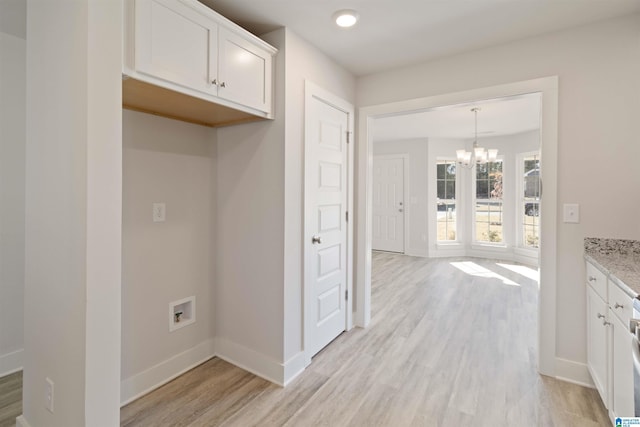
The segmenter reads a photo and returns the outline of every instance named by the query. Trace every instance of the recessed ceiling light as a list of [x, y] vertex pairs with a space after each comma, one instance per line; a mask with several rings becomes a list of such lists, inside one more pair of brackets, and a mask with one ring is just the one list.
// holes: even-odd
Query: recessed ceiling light
[[341, 27], [346, 28], [351, 27], [356, 24], [359, 18], [358, 13], [354, 10], [347, 9], [343, 10], [340, 10], [334, 13], [333, 17], [337, 25]]

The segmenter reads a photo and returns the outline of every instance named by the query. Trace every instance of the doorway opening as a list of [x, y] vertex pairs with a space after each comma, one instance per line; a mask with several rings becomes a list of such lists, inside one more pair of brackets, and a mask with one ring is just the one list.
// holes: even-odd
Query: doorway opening
[[[412, 112], [442, 109], [448, 106], [468, 104], [469, 108], [478, 101], [521, 96], [538, 92], [540, 101], [539, 123], [545, 124], [539, 130], [540, 151], [539, 155], [540, 177], [544, 176], [545, 192], [538, 204], [538, 236], [540, 275], [538, 322], [538, 372], [548, 375], [555, 375], [555, 361], [556, 305], [555, 288], [556, 257], [554, 249], [556, 245], [556, 187], [557, 165], [557, 109], [558, 89], [557, 76], [455, 93], [362, 108], [359, 115], [358, 180], [358, 218], [356, 274], [357, 280], [355, 325], [366, 326], [371, 319], [372, 223], [372, 161], [375, 150], [374, 142], [378, 119], [401, 116]], [[484, 250], [500, 252], [500, 248], [489, 245], [482, 247], [473, 236], [477, 224], [468, 219], [461, 224], [460, 232], [466, 236], [467, 241], [459, 248], [446, 248], [441, 244], [442, 256], [474, 255], [473, 250]], [[472, 219], [478, 210], [476, 196], [473, 202], [467, 202], [466, 211], [456, 209], [456, 215]], [[437, 198], [433, 198], [433, 210], [424, 204], [427, 215], [437, 216]], [[437, 239], [432, 239], [425, 256], [429, 256], [431, 250], [438, 251]], [[431, 231], [427, 231], [427, 238], [437, 233], [436, 221], [430, 221]], [[517, 207], [523, 200], [517, 202], [515, 185], [512, 186], [512, 202]], [[515, 230], [518, 223], [514, 209], [510, 226]], [[470, 186], [472, 195], [477, 183], [477, 175]], [[434, 176], [427, 181], [437, 187], [434, 166]], [[418, 235], [420, 240], [425, 240], [424, 235]], [[514, 165], [511, 174], [516, 174]], [[471, 200], [471, 195], [466, 195], [467, 200]], [[464, 253], [454, 252], [463, 249]], [[532, 214], [532, 209], [526, 212]], [[451, 249], [447, 254], [446, 249]]]

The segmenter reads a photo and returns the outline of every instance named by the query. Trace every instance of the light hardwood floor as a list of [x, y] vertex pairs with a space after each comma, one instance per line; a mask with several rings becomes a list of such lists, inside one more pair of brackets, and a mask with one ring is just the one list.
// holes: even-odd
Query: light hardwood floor
[[344, 333], [315, 357], [312, 364], [289, 386], [281, 388], [221, 360], [215, 358], [121, 409], [122, 426], [506, 426], [537, 426], [586, 427], [611, 425], [596, 391], [541, 376], [536, 371], [537, 282], [500, 265], [505, 263], [472, 258], [432, 260], [385, 253], [373, 253], [372, 318], [370, 327]]
[[22, 414], [22, 371], [0, 378], [0, 427], [14, 427], [16, 422], [16, 417]]

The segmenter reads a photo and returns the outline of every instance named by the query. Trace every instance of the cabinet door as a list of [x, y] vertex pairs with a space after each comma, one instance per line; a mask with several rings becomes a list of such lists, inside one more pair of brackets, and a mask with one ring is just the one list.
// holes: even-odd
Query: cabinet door
[[633, 337], [628, 328], [610, 311], [610, 318], [612, 330], [612, 355], [611, 359], [612, 391], [611, 401], [612, 405], [612, 410], [616, 417], [634, 417], [634, 400], [633, 365], [632, 347]]
[[272, 63], [272, 55], [242, 37], [220, 26], [219, 32], [218, 79], [219, 84], [218, 95], [220, 97], [267, 113], [271, 111]]
[[608, 307], [602, 298], [589, 286], [587, 286], [587, 321], [588, 367], [597, 388], [606, 407], [609, 408], [608, 382], [607, 367], [608, 344], [607, 339], [607, 326], [603, 324], [606, 318]]
[[217, 69], [217, 59], [215, 55], [217, 43], [217, 25], [200, 13], [179, 1], [161, 0], [136, 0], [135, 6], [135, 65], [136, 71], [202, 92], [216, 95], [217, 88], [212, 82]]

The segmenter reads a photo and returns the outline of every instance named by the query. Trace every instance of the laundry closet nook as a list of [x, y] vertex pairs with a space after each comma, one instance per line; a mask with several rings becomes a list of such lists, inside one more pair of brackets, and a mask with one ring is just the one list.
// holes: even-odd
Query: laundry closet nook
[[262, 126], [271, 126], [273, 117], [273, 58], [278, 50], [196, 1], [154, 0], [136, 0], [125, 2], [124, 35], [122, 138], [123, 151], [122, 266], [122, 325], [121, 402], [127, 403], [179, 374], [212, 357], [215, 351], [216, 320], [215, 279], [217, 273], [216, 242], [218, 187], [217, 160], [217, 127], [263, 121]]

